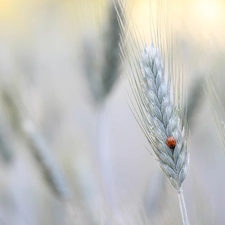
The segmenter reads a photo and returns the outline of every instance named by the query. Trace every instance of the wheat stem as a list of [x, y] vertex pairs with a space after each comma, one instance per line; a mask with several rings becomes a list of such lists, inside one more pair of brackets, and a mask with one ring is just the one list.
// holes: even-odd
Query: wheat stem
[[113, 197], [113, 175], [111, 162], [111, 158], [109, 146], [109, 138], [108, 123], [107, 112], [107, 108], [106, 104], [102, 104], [104, 105], [100, 105], [97, 114], [97, 155], [99, 162], [100, 171], [99, 172], [101, 177], [100, 180], [100, 186], [102, 190], [105, 203], [108, 205], [109, 209], [113, 209], [115, 205]]
[[178, 195], [180, 209], [183, 223], [183, 225], [189, 225], [187, 212], [185, 202], [182, 188], [177, 191]]

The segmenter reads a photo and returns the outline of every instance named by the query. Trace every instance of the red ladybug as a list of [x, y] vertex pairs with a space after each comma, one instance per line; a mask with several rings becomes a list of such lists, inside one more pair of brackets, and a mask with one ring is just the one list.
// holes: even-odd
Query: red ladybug
[[166, 141], [167, 146], [171, 149], [174, 149], [176, 145], [176, 140], [171, 136], [169, 136]]

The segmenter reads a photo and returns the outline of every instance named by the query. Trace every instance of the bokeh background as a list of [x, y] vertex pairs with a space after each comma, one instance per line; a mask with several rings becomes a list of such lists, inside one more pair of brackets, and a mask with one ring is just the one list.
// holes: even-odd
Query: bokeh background
[[[175, 192], [159, 168], [156, 161], [146, 149], [151, 150], [129, 107], [129, 98], [126, 91], [127, 83], [124, 73], [125, 69], [119, 59], [118, 37], [119, 29], [111, 1], [103, 0], [0, 0], [0, 225], [7, 225], [120, 224], [182, 224]], [[170, 0], [168, 6], [173, 38], [177, 38], [182, 53], [183, 69], [186, 78], [184, 86], [188, 89], [188, 104], [190, 135], [190, 172], [184, 183], [184, 193], [191, 224], [224, 224], [225, 186], [225, 159], [224, 150], [206, 94], [209, 90], [204, 90], [205, 77], [212, 79], [221, 102], [225, 102], [224, 84], [225, 80], [225, 0]], [[132, 0], [127, 2], [127, 16], [133, 20], [148, 44], [151, 44], [149, 26], [149, 0]]]

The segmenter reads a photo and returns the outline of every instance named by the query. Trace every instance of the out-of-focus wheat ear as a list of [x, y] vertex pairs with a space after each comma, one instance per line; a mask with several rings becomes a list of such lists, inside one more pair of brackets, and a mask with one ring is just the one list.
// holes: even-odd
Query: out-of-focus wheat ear
[[193, 125], [195, 124], [191, 122], [193, 121], [197, 110], [200, 109], [200, 105], [201, 106], [203, 101], [203, 97], [204, 91], [202, 86], [204, 83], [204, 78], [201, 76], [192, 81], [192, 85], [190, 88], [187, 105], [187, 118], [189, 126]]
[[[5, 163], [10, 163], [12, 162], [14, 157], [12, 141], [10, 135], [10, 134], [5, 123], [3, 121], [0, 121], [0, 153], [1, 157]], [[2, 118], [0, 119], [2, 120]]]
[[206, 95], [209, 101], [217, 127], [219, 133], [223, 144], [225, 148], [225, 108], [221, 102], [219, 97], [216, 91], [214, 86], [213, 81], [208, 78], [206, 78], [206, 80], [204, 88]]
[[94, 103], [96, 103], [100, 102], [100, 99], [102, 99], [102, 88], [100, 80], [99, 69], [98, 63], [96, 58], [98, 54], [98, 44], [95, 42], [97, 42], [96, 37], [90, 37], [92, 38], [87, 38], [84, 42], [83, 53], [84, 51], [84, 62], [83, 66], [85, 71], [85, 75], [87, 79], [90, 92], [92, 94], [92, 98], [94, 101]]
[[[86, 76], [89, 82], [90, 89], [94, 98], [96, 103], [98, 104], [103, 102], [112, 90], [115, 84], [118, 79], [120, 72], [120, 65], [121, 65], [119, 44], [121, 31], [117, 17], [117, 13], [119, 13], [121, 18], [123, 18], [123, 14], [118, 10], [116, 13], [116, 8], [118, 4], [118, 0], [115, 0], [113, 5], [113, 1], [109, 3], [108, 8], [108, 17], [105, 22], [101, 31], [101, 35], [99, 39], [93, 37], [93, 39], [89, 38], [85, 43], [84, 48], [84, 66]], [[98, 50], [93, 46], [98, 45]]]
[[30, 122], [32, 121], [28, 121], [22, 126], [24, 126], [25, 138], [29, 147], [32, 151], [34, 156], [38, 163], [41, 167], [44, 173], [44, 175], [50, 186], [58, 196], [59, 196], [63, 199], [68, 199], [70, 196], [70, 191], [64, 176], [59, 166], [52, 155], [47, 144], [41, 135], [36, 131], [34, 125]]
[[24, 108], [21, 102], [19, 93], [16, 93], [10, 89], [10, 87], [5, 88], [1, 88], [1, 101], [6, 111], [9, 121], [17, 134], [27, 143], [33, 155], [37, 161], [40, 168], [42, 170], [47, 182], [56, 195], [63, 199], [68, 199], [70, 196], [70, 191], [68, 186], [65, 180], [65, 178], [62, 172], [54, 158], [44, 139], [36, 130], [34, 125], [25, 111], [25, 106]]
[[122, 20], [124, 20], [124, 16], [121, 10], [117, 7], [119, 3], [118, 0], [115, 0], [113, 5], [112, 2], [109, 7], [109, 19], [104, 36], [103, 46], [103, 59], [102, 70], [101, 74], [103, 91], [104, 96], [107, 96], [111, 91], [114, 85], [118, 78], [120, 73], [119, 69], [120, 69], [121, 62], [120, 57], [120, 50], [119, 46], [121, 30], [119, 24], [119, 22], [117, 16], [117, 12]]

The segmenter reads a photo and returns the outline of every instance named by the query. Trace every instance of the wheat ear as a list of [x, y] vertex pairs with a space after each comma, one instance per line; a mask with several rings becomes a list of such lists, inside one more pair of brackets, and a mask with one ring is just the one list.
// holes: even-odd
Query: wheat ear
[[196, 112], [200, 107], [203, 102], [203, 96], [204, 92], [202, 88], [203, 83], [204, 85], [204, 80], [203, 76], [198, 76], [200, 75], [196, 74], [198, 77], [192, 82], [193, 84], [190, 88], [190, 93], [188, 97], [187, 112], [187, 119], [189, 126], [190, 127], [194, 125], [194, 117], [196, 113]]
[[63, 173], [59, 167], [42, 135], [38, 133], [32, 120], [27, 117], [23, 110], [22, 103], [20, 97], [19, 90], [16, 94], [11, 90], [11, 86], [6, 88], [1, 88], [0, 96], [3, 104], [7, 111], [7, 114], [9, 121], [17, 134], [26, 142], [28, 146], [39, 165], [44, 175], [49, 186], [57, 196], [63, 200], [68, 200], [71, 194], [70, 190]]
[[[177, 64], [174, 63], [173, 48], [173, 44], [171, 41], [171, 35], [168, 31], [164, 23], [165, 15], [157, 15], [161, 20], [156, 22], [156, 26], [152, 28], [153, 35], [151, 46], [144, 44], [142, 39], [137, 31], [133, 23], [131, 27], [132, 31], [124, 32], [122, 36], [122, 42], [121, 49], [123, 61], [128, 63], [128, 78], [135, 100], [137, 107], [134, 107], [136, 118], [144, 133], [152, 149], [161, 168], [173, 186], [177, 191], [179, 199], [183, 223], [185, 225], [189, 224], [182, 190], [182, 184], [188, 173], [189, 161], [189, 154], [187, 146], [187, 116], [183, 106], [185, 97], [182, 91], [183, 85], [182, 71], [177, 69]], [[129, 50], [124, 50], [123, 45], [125, 41]], [[126, 24], [121, 21], [121, 27], [125, 30]], [[174, 145], [169, 144], [172, 141]], [[123, 7], [121, 2], [121, 7]]]
[[[164, 66], [163, 62], [157, 49], [153, 45], [150, 47], [146, 46], [141, 57], [140, 65], [141, 73], [134, 77], [132, 81], [133, 89], [136, 99], [145, 125], [144, 130], [150, 144], [159, 161], [160, 166], [174, 187], [178, 190], [180, 190], [182, 184], [187, 174], [188, 168], [188, 156], [186, 136], [185, 128], [182, 127], [182, 123], [175, 106], [172, 91], [172, 86], [171, 82], [166, 80]], [[168, 137], [173, 137], [176, 141], [176, 146], [173, 148], [168, 147], [167, 142]]]
[[[187, 213], [183, 195], [182, 184], [188, 173], [189, 159], [189, 154], [187, 148], [187, 139], [186, 128], [182, 125], [182, 120], [179, 115], [179, 111], [175, 106], [174, 102], [173, 87], [170, 80], [166, 80], [164, 66], [163, 62], [157, 49], [153, 45], [150, 47], [146, 46], [141, 57], [140, 68], [141, 73], [137, 73], [137, 76], [133, 77], [131, 81], [132, 87], [142, 118], [142, 128], [150, 145], [154, 152], [161, 168], [173, 186], [178, 192], [179, 199], [183, 222], [184, 225], [188, 225]], [[170, 148], [167, 143], [168, 137], [172, 137], [176, 140], [176, 144], [174, 148]]]
[[[178, 113], [176, 112], [176, 108], [174, 102], [174, 98], [171, 90], [174, 87], [166, 79], [163, 61], [154, 45], [145, 48], [141, 58], [141, 77], [134, 77], [135, 85], [134, 91], [137, 98], [141, 105], [139, 103], [139, 108], [143, 117], [145, 126], [145, 133], [148, 137], [148, 140], [157, 158], [161, 168], [174, 187], [178, 192], [179, 201], [184, 225], [188, 224], [186, 209], [183, 195], [182, 184], [188, 172], [189, 158], [187, 147], [186, 133]], [[167, 141], [169, 137], [173, 137], [176, 141], [176, 146], [173, 148], [168, 147]]]
[[10, 134], [7, 127], [5, 123], [1, 117], [0, 122], [0, 155], [4, 162], [5, 163], [7, 164], [12, 162], [14, 158], [13, 148], [12, 141], [10, 135]]
[[[119, 5], [118, 0], [114, 0], [113, 3], [109, 2], [107, 13], [108, 13], [108, 17], [106, 22], [102, 28], [100, 38], [99, 36], [100, 44], [95, 40], [87, 41], [84, 46], [84, 64], [85, 74], [89, 83], [90, 90], [97, 106], [103, 104], [106, 99], [110, 94], [117, 81], [120, 74], [120, 69], [121, 65], [119, 44], [121, 31], [117, 17], [117, 12], [120, 16], [121, 20], [123, 20], [123, 15], [121, 11], [116, 12], [115, 8]], [[94, 48], [93, 45], [99, 46], [99, 49]], [[99, 57], [99, 54], [102, 54], [102, 57]]]

